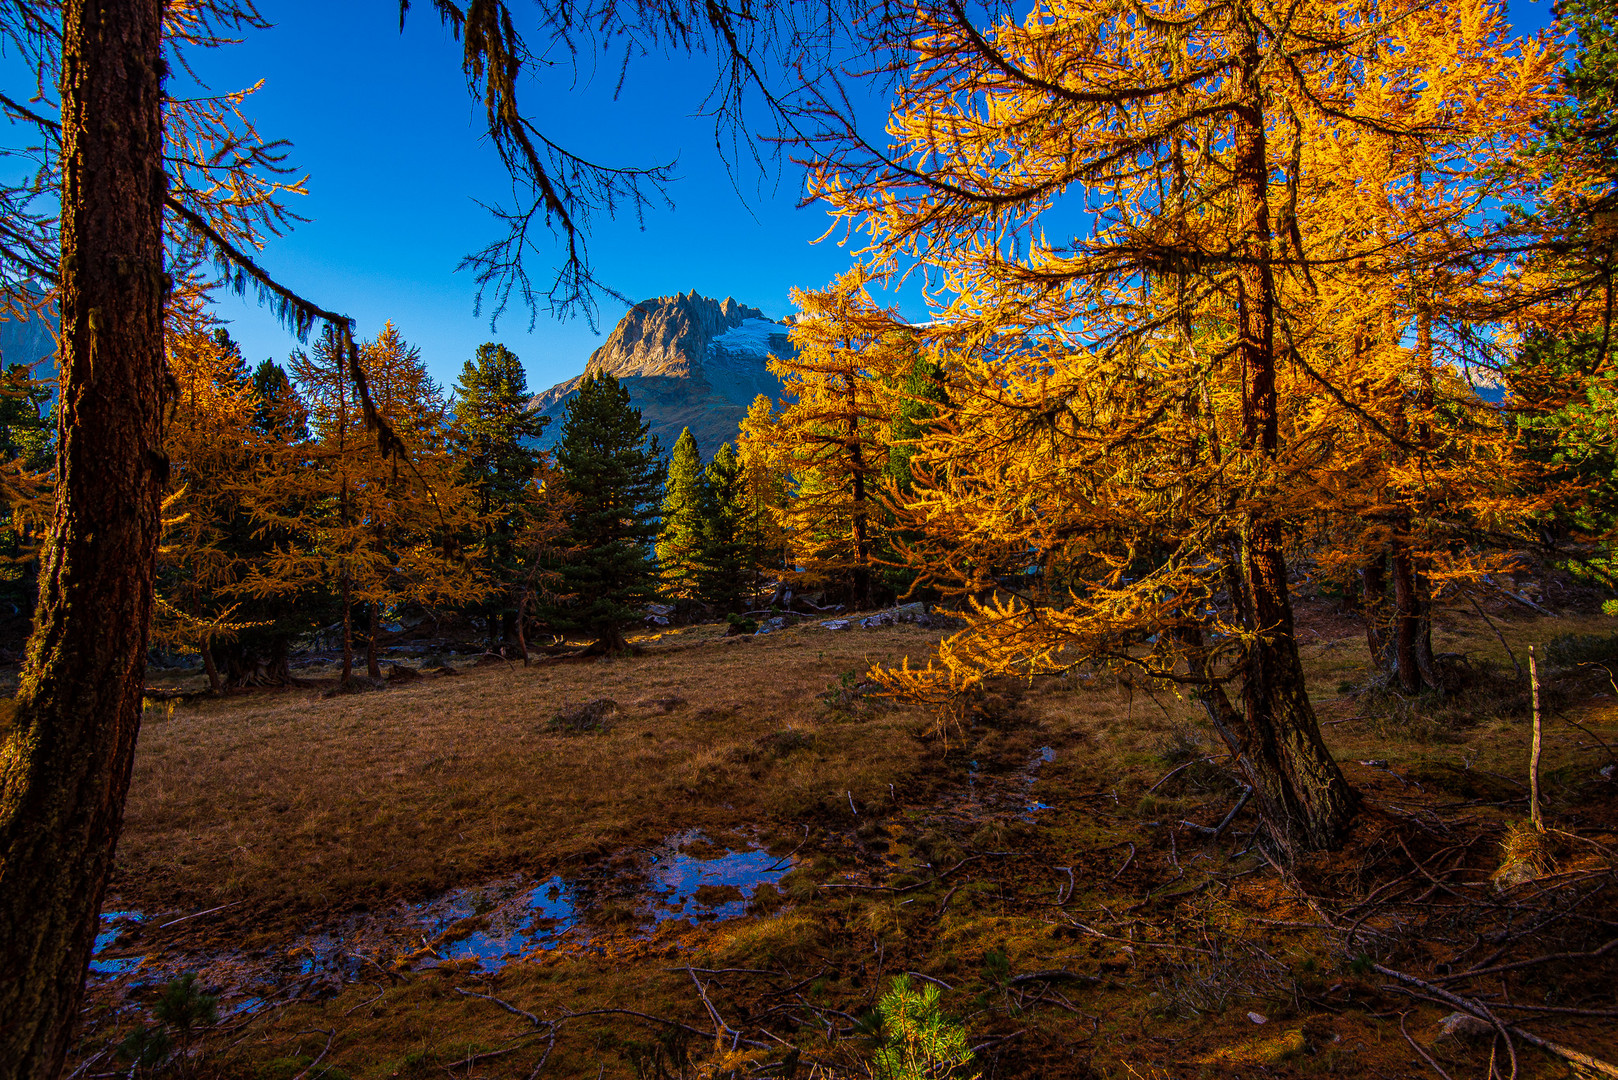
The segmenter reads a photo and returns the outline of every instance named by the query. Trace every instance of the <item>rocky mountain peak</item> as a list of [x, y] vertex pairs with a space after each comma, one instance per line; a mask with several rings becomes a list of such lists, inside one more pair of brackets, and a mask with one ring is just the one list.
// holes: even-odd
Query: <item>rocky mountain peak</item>
[[729, 296], [720, 302], [691, 291], [686, 294], [656, 298], [636, 304], [613, 329], [606, 342], [590, 355], [584, 374], [605, 371], [620, 378], [631, 376], [698, 376], [712, 340], [752, 319], [765, 319], [761, 310], [741, 304]]
[[634, 305], [589, 358], [584, 373], [534, 396], [529, 408], [554, 418], [543, 442], [550, 445], [560, 434], [560, 423], [566, 404], [586, 378], [601, 371], [621, 379], [666, 451], [685, 426], [692, 428], [704, 457], [710, 459], [721, 443], [735, 440], [740, 421], [756, 395], [778, 396], [783, 390], [779, 379], [767, 369], [768, 357], [792, 355], [787, 326], [766, 318], [762, 311], [730, 298], [717, 300], [692, 292], [656, 298]]

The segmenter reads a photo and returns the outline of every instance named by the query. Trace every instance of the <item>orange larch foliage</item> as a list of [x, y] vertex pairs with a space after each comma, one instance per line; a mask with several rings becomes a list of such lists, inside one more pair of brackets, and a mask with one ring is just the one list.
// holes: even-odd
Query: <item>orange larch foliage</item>
[[[901, 76], [884, 152], [834, 124], [822, 145], [816, 189], [850, 225], [870, 234], [865, 258], [877, 270], [927, 269], [936, 311], [927, 337], [951, 399], [916, 448], [906, 520], [922, 537], [910, 554], [933, 581], [975, 594], [970, 628], [944, 641], [933, 664], [884, 674], [892, 690], [947, 705], [990, 675], [1061, 671], [1086, 662], [1128, 666], [1202, 702], [1255, 791], [1271, 844], [1286, 855], [1339, 842], [1355, 802], [1323, 743], [1302, 679], [1288, 594], [1289, 560], [1328, 523], [1338, 566], [1395, 537], [1433, 583], [1478, 565], [1467, 535], [1522, 515], [1506, 433], [1444, 373], [1438, 328], [1473, 333], [1469, 306], [1500, 280], [1506, 266], [1493, 252], [1508, 169], [1552, 87], [1556, 50], [1508, 36], [1498, 7], [1478, 0], [1396, 3], [1043, 0], [1024, 18], [979, 27], [959, 4], [923, 4], [918, 35], [890, 40]], [[1375, 537], [1343, 527], [1370, 511]]]

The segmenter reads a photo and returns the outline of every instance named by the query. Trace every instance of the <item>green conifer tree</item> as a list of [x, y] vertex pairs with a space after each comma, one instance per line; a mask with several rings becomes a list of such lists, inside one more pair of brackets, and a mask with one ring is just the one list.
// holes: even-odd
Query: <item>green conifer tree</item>
[[702, 484], [702, 466], [700, 452], [693, 433], [687, 426], [674, 444], [665, 481], [661, 515], [661, 524], [656, 547], [658, 563], [666, 595], [678, 599], [695, 599], [699, 591], [694, 578], [694, 559], [701, 531], [702, 519], [697, 505]]
[[748, 488], [744, 467], [728, 443], [722, 445], [702, 476], [697, 490], [696, 513], [699, 522], [693, 562], [693, 574], [699, 599], [728, 613], [739, 613], [756, 590], [763, 549], [763, 531]]
[[502, 640], [516, 643], [517, 602], [514, 595], [525, 575], [524, 554], [517, 540], [527, 526], [534, 493], [534, 477], [544, 454], [534, 446], [550, 419], [531, 412], [525, 372], [518, 357], [502, 344], [489, 342], [479, 346], [474, 359], [466, 362], [455, 388], [455, 421], [450, 440], [452, 454], [460, 463], [462, 478], [472, 490], [478, 511], [482, 566], [500, 586], [484, 609], [490, 650], [495, 652]]
[[255, 414], [254, 427], [264, 435], [291, 443], [300, 442], [309, 438], [307, 409], [285, 370], [271, 359], [265, 359], [254, 371], [252, 376], [255, 396], [259, 404]]
[[557, 595], [540, 605], [540, 615], [556, 632], [589, 634], [595, 651], [621, 652], [628, 648], [621, 629], [641, 616], [644, 604], [656, 595], [657, 577], [653, 548], [663, 455], [639, 411], [631, 406], [629, 394], [614, 376], [599, 372], [584, 382], [575, 398], [568, 403], [556, 452], [563, 497], [567, 499], [565, 547], [573, 553], [558, 569]]

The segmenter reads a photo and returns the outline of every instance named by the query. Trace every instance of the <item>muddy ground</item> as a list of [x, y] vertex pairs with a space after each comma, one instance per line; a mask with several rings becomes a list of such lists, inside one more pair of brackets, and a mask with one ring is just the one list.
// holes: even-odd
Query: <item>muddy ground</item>
[[[1560, 634], [1611, 632], [1613, 620], [1570, 612], [1547, 618], [1511, 601], [1441, 612], [1436, 647], [1459, 656], [1456, 694], [1410, 701], [1370, 686], [1362, 627], [1324, 599], [1299, 601], [1305, 660], [1328, 742], [1367, 804], [1350, 845], [1284, 874], [1253, 844], [1256, 822], [1198, 710], [1172, 695], [1084, 673], [995, 688], [966, 729], [940, 740], [933, 717], [868, 696], [861, 674], [873, 663], [923, 659], [939, 632], [906, 626], [832, 632], [811, 623], [751, 639], [694, 626], [646, 636], [636, 658], [464, 666], [437, 675], [438, 656], [401, 660], [427, 674], [372, 693], [264, 692], [149, 706], [73, 1069], [81, 1076], [176, 1075], [266, 1078], [868, 1076], [881, 1038], [868, 1013], [898, 974], [940, 990], [940, 1007], [974, 1048], [971, 1071], [994, 1077], [1407, 1076], [1568, 1076], [1567, 1052], [1618, 1062], [1617, 691], [1602, 668], [1542, 665], [1545, 730], [1541, 775], [1550, 833], [1523, 838], [1531, 705], [1511, 662]], [[159, 995], [189, 972], [218, 1009], [181, 1024]], [[1499, 1022], [1456, 1021], [1467, 1008]]]

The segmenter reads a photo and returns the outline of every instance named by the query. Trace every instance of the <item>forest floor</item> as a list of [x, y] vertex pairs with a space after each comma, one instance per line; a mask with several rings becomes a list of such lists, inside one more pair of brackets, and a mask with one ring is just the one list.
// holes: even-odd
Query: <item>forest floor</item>
[[[468, 667], [332, 698], [304, 688], [148, 706], [121, 841], [72, 1067], [78, 1076], [130, 1075], [129, 1053], [179, 1046], [151, 1075], [258, 1078], [867, 1076], [878, 1037], [868, 1013], [899, 974], [936, 988], [985, 1077], [1424, 1076], [1566, 1077], [1569, 1062], [1542, 1044], [1618, 1062], [1618, 690], [1602, 668], [1542, 664], [1544, 839], [1526, 833], [1530, 700], [1510, 661], [1562, 634], [1610, 634], [1614, 620], [1569, 612], [1551, 618], [1501, 604], [1439, 612], [1436, 650], [1466, 655], [1464, 689], [1411, 701], [1371, 688], [1362, 624], [1323, 599], [1298, 601], [1309, 683], [1329, 746], [1366, 802], [1350, 844], [1283, 874], [1252, 843], [1256, 824], [1214, 738], [1190, 702], [1097, 676], [997, 685], [966, 729], [941, 740], [929, 715], [869, 696], [861, 675], [874, 662], [923, 661], [940, 632], [905, 626], [830, 632], [812, 622], [759, 637], [723, 638], [721, 626], [682, 627], [643, 637], [640, 656]], [[187, 972], [218, 1001], [219, 1019], [188, 1022], [173, 1002], [155, 1019], [163, 988]], [[1456, 999], [1500, 1026], [1455, 1021]]]

